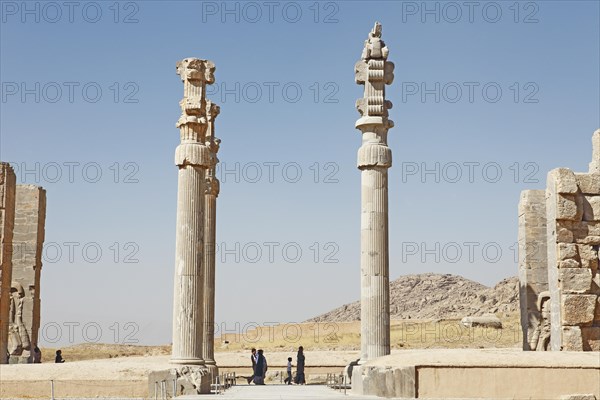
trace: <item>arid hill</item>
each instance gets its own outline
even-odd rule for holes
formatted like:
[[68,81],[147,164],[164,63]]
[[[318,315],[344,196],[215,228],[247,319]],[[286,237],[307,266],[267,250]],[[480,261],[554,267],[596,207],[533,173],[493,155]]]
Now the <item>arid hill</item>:
[[[390,310],[392,319],[439,319],[460,318],[467,316],[482,315],[488,313],[512,313],[518,311],[519,307],[518,288],[518,277],[513,277],[505,279],[492,288],[456,275],[446,274],[424,273],[426,274],[407,275],[390,282]],[[358,301],[340,307],[311,319],[307,322],[346,322],[360,320],[360,302]]]

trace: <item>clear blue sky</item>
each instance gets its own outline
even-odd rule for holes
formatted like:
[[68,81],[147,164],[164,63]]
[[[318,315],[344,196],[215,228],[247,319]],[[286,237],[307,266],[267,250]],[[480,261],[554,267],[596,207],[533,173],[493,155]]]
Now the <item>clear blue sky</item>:
[[[517,207],[520,190],[544,188],[547,170],[562,166],[585,172],[591,157],[591,134],[599,125],[599,5],[598,1],[477,2],[470,8],[462,2],[341,1],[337,2],[201,2],[197,1],[75,2],[71,9],[58,3],[1,1],[1,159],[16,164],[19,182],[43,185],[48,191],[46,246],[42,276],[42,345],[93,340],[98,326],[104,342],[134,339],[147,344],[170,342],[177,178],[173,157],[179,138],[176,126],[183,89],[174,64],[185,56],[211,59],[217,64],[217,82],[209,97],[221,106],[216,133],[221,138],[222,188],[218,203],[218,244],[231,252],[217,255],[217,321],[234,330],[236,324],[301,321],[359,297],[360,174],[355,165],[361,135],[353,126],[358,116],[354,106],[363,89],[354,83],[353,68],[374,21],[381,20],[396,78],[386,95],[395,104],[390,114],[396,125],[388,135],[394,158],[389,181],[390,272],[392,279],[404,274],[431,272],[458,274],[489,285],[516,273]],[[68,338],[70,322],[78,322]]]

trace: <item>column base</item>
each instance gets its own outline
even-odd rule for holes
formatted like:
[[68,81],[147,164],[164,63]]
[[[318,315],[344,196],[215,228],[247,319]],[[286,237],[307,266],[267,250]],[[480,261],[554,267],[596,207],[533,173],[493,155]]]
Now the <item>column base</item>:
[[211,382],[219,375],[219,371],[218,366],[217,366],[215,361],[206,361],[205,367],[208,371],[208,374],[211,380]]
[[155,390],[160,398],[161,395],[161,385],[166,389],[167,397],[172,397],[184,395],[210,394],[212,381],[209,369],[204,366],[182,365],[166,370],[151,372],[148,378],[148,390],[150,399],[155,397]]

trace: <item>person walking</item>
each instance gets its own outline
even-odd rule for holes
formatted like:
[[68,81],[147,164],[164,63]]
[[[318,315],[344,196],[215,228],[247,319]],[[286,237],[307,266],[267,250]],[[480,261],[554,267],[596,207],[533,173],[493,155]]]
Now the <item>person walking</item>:
[[292,383],[292,357],[288,357],[287,368],[287,377],[284,381],[287,385],[291,385]]
[[250,384],[254,380],[256,369],[256,363],[257,357],[256,352],[256,348],[252,348],[251,351],[251,355],[250,357],[252,365],[252,374],[251,376],[246,378],[247,379],[247,383]]
[[265,385],[264,381],[265,375],[267,368],[266,359],[263,354],[263,349],[258,349],[257,354],[256,363],[254,377],[254,383],[257,385]]
[[263,358],[264,361],[262,373],[262,382],[263,386],[265,384],[264,381],[266,377],[266,373],[268,369],[268,365],[266,357],[265,358],[263,350],[259,350],[260,354]]
[[303,347],[299,345],[297,356],[297,368],[296,379],[295,383],[298,384],[305,384],[305,375],[304,371],[305,365],[305,357],[303,353]]

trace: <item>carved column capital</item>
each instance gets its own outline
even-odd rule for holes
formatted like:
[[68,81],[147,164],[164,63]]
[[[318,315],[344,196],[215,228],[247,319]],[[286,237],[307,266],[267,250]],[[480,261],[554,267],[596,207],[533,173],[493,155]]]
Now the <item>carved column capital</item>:
[[212,61],[195,58],[186,58],[177,62],[176,67],[177,73],[185,83],[187,81],[204,82],[210,84],[214,83],[214,73],[216,69],[215,65]]
[[361,59],[355,65],[355,80],[357,84],[364,85],[364,97],[358,100],[356,105],[359,112],[363,118],[376,117],[381,120],[380,124],[389,124],[387,121],[388,114],[387,110],[392,108],[392,102],[385,100],[385,85],[389,85],[393,82],[394,76],[394,63],[387,61],[389,51],[385,44],[381,38],[381,33],[382,29],[381,24],[377,22],[365,43]]
[[184,96],[180,103],[182,113],[175,126],[180,129],[180,137],[181,143],[176,150],[175,163],[181,167],[188,165],[209,167],[213,162],[210,148],[206,147],[206,134],[209,127],[209,115],[207,114],[206,85],[214,83],[215,64],[211,61],[194,58],[187,58],[176,63],[176,71],[184,83]]
[[355,65],[355,80],[357,84],[364,85],[364,96],[356,101],[356,107],[361,116],[355,126],[363,132],[363,142],[358,154],[358,167],[362,169],[372,167],[391,167],[392,161],[391,151],[387,146],[387,131],[395,125],[388,117],[388,110],[393,107],[391,101],[385,99],[385,86],[392,84],[394,77],[394,63],[387,61],[389,50],[381,38],[382,27],[380,23],[376,22],[374,27],[365,43],[361,59]]

